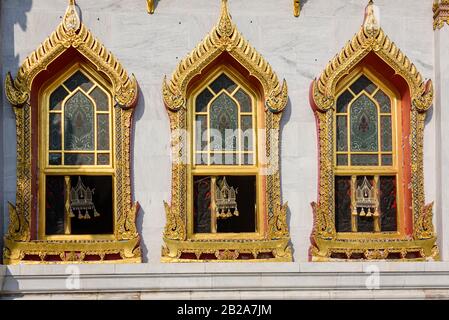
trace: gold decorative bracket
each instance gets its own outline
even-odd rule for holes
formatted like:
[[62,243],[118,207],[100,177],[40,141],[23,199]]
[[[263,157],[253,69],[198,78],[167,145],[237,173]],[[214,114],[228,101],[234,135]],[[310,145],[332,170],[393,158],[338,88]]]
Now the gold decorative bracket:
[[[400,259],[406,259],[410,256],[415,256],[422,260],[438,259],[439,255],[432,220],[432,204],[425,205],[424,192],[423,159],[424,122],[426,113],[433,101],[433,87],[431,79],[425,82],[415,66],[401,50],[390,40],[381,27],[375,13],[374,2],[370,0],[365,10],[365,20],[359,31],[329,63],[319,77],[314,80],[312,87],[311,102],[317,121],[319,140],[319,184],[318,203],[312,203],[314,218],[311,252],[313,261],[331,261],[334,254],[342,255],[349,259],[354,255],[361,255],[368,259],[387,259],[389,254],[400,255]],[[413,239],[363,238],[346,238],[337,234],[335,226],[334,171],[334,141],[335,131],[333,122],[337,95],[337,83],[350,73],[352,69],[359,65],[368,54],[375,54],[388,64],[395,72],[405,80],[409,88],[411,100],[410,123],[411,132],[410,136],[411,150],[411,191],[412,201]],[[353,222],[352,229],[358,228]]]
[[293,0],[293,8],[294,16],[299,18],[301,9],[300,4],[300,0]]
[[[135,221],[139,205],[132,202],[130,175],[130,136],[133,112],[138,99],[138,85],[134,76],[129,76],[125,69],[113,54],[107,50],[101,42],[95,38],[81,20],[74,0],[69,0],[68,6],[62,21],[56,29],[34,52],[29,55],[20,67],[17,75],[14,79],[10,73],[6,76],[5,85],[6,97],[13,106],[16,118],[17,150],[17,180],[16,205],[9,204],[9,213],[10,219],[8,231],[5,237],[4,260],[6,264],[27,263],[87,263],[86,256],[96,256],[98,262],[141,262],[139,241],[140,240]],[[69,49],[74,49],[91,64],[105,75],[110,82],[116,106],[114,121],[115,134],[120,136],[115,145],[116,173],[116,200],[116,220],[114,224],[114,239],[81,241],[75,240],[54,241],[36,240],[31,231],[31,225],[36,224],[32,219],[32,210],[38,194],[33,194],[33,185],[36,179],[32,164],[37,160],[32,157],[32,126],[33,118],[38,116],[31,110],[37,110],[39,106],[32,106],[32,88],[34,80]],[[66,201],[66,211],[71,204]]]
[[434,30],[440,29],[443,28],[444,24],[449,24],[449,0],[434,0],[433,7],[433,21],[434,19],[433,26]]

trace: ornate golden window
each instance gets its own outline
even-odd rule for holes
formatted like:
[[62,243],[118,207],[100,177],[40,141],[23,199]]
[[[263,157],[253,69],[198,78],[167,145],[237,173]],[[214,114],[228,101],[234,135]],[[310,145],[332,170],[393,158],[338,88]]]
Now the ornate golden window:
[[432,220],[432,204],[425,206],[423,180],[423,136],[425,115],[433,101],[433,89],[431,80],[425,83],[413,64],[408,59],[389,39],[379,25],[374,12],[374,5],[371,0],[366,9],[365,21],[359,32],[331,62],[321,76],[314,81],[312,88],[312,107],[316,115],[319,135],[320,165],[319,199],[317,204],[313,203],[314,213],[314,226],[311,251],[313,261],[360,259],[395,259],[414,260],[437,259],[438,254]]
[[136,229],[135,220],[139,205],[132,202],[130,186],[130,132],[133,111],[137,101],[137,81],[129,76],[117,60],[90,32],[81,22],[74,1],[70,2],[62,22],[51,36],[24,62],[15,80],[8,74],[6,81],[6,91],[8,99],[13,105],[16,116],[17,136],[17,183],[16,206],[10,205],[10,220],[8,232],[5,238],[4,259],[7,264],[23,263],[140,262],[139,236]]
[[162,262],[218,261],[288,261],[292,260],[286,216],[287,205],[282,206],[280,200],[278,137],[280,119],[287,102],[287,86],[285,82],[281,85],[269,65],[241,35],[229,16],[227,2],[223,0],[221,16],[217,25],[196,49],[182,61],[170,82],[164,81],[163,94],[171,122],[173,156],[171,205],[166,204],[167,224],[165,230]]

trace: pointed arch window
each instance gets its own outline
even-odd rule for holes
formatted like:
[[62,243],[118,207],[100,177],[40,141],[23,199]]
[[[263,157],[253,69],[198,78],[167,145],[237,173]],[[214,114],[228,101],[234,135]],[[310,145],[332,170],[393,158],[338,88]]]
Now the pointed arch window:
[[17,182],[16,205],[9,204],[10,223],[5,239],[4,260],[6,264],[33,263],[140,262],[139,240],[135,220],[139,205],[132,200],[130,176],[130,133],[133,111],[137,103],[138,89],[136,79],[129,76],[120,63],[91,33],[81,21],[74,0],[70,0],[62,22],[37,50],[30,55],[22,65],[15,80],[9,73],[5,82],[7,98],[13,106],[16,117],[17,137]]
[[311,105],[317,119],[319,146],[319,201],[313,204],[315,222],[312,237],[311,256],[314,261],[373,259],[428,260],[439,259],[432,219],[432,204],[426,205],[424,201],[423,160],[423,138],[425,114],[432,104],[433,89],[431,80],[424,82],[417,69],[387,36],[380,26],[372,0],[365,9],[365,20],[359,32],[328,65],[325,70],[312,84]]
[[[240,34],[229,15],[226,0],[222,0],[221,19],[199,46],[182,62],[169,82],[164,81],[163,96],[171,120],[173,154],[171,204],[165,204],[167,217],[162,262],[202,261],[216,260],[227,261],[249,260],[254,261],[291,261],[291,253],[286,215],[287,207],[280,204],[279,154],[278,131],[282,112],[287,102],[287,86],[285,82],[281,84],[269,65],[264,59]],[[258,134],[263,128],[266,135]]]

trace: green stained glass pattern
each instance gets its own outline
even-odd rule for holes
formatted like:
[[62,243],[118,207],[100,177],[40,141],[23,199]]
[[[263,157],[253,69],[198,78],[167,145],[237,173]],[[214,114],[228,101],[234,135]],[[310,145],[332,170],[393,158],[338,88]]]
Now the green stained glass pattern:
[[389,166],[393,165],[393,160],[392,155],[382,155],[382,166]]
[[98,87],[91,92],[90,96],[92,97],[96,104],[97,111],[109,111],[109,100],[107,95]]
[[51,113],[49,116],[49,124],[50,128],[49,133],[49,149],[52,150],[60,150],[62,149],[62,145],[61,124],[61,114],[59,113]]
[[207,112],[207,107],[210,101],[212,100],[213,96],[209,89],[206,88],[206,89],[201,92],[196,99],[196,104],[195,108],[196,112]]
[[224,93],[219,95],[217,99],[212,102],[210,110],[210,132],[211,142],[210,144],[211,150],[220,151],[233,151],[237,150],[237,140],[238,118],[238,108],[235,102],[226,94]]
[[384,151],[388,152],[392,151],[392,126],[391,117],[389,116],[381,116],[381,145],[382,151]]
[[234,165],[238,164],[237,154],[233,153],[225,153],[227,154],[221,153],[213,153],[212,152],[210,161],[211,161],[210,165]]
[[214,80],[210,86],[215,93],[218,94],[222,89],[226,89],[230,94],[237,88],[237,86],[234,81],[232,81],[226,74],[222,74],[215,80]]
[[347,166],[348,164],[348,155],[337,155],[337,165],[340,166]]
[[362,75],[350,86],[351,90],[357,95],[364,90],[368,93],[371,94],[377,89],[377,86],[370,80],[364,75]]
[[196,138],[195,136],[196,142],[196,151],[207,151],[207,116],[201,116],[203,115],[199,116],[196,116]]
[[62,163],[62,157],[61,153],[50,153],[49,156],[49,164],[52,165],[61,165]]
[[98,154],[97,157],[97,164],[100,165],[109,165],[110,163],[110,158],[109,154]]
[[94,140],[94,107],[92,103],[82,92],[78,91],[66,102],[64,116],[64,144],[65,150],[94,150],[95,145]]
[[378,152],[378,118],[376,105],[366,95],[362,95],[354,101],[351,107],[350,119],[351,129],[351,151],[360,152]]
[[336,132],[337,146],[337,151],[347,151],[348,149],[347,118],[347,116],[337,116],[337,128]]
[[109,145],[109,115],[107,114],[98,114],[97,117],[97,150],[109,150],[110,146]]
[[380,105],[380,109],[382,113],[391,113],[391,100],[380,88],[374,97],[379,104]]
[[64,84],[70,91],[74,91],[76,88],[81,87],[86,93],[93,85],[93,84],[81,71],[77,71],[77,72],[64,82]]
[[94,165],[95,158],[94,154],[83,153],[75,154],[69,153],[65,153],[64,158],[64,164],[67,165]]
[[50,99],[50,110],[61,110],[62,103],[66,96],[69,94],[65,88],[61,86],[60,86],[51,94]]
[[360,155],[358,154],[356,155],[351,155],[351,165],[356,166],[376,166],[380,163],[378,163],[379,159],[377,154],[375,155],[368,154],[364,154]]
[[245,92],[241,89],[239,89],[234,96],[237,101],[239,102],[240,106],[240,111],[243,112],[252,112],[252,102],[250,96]]
[[246,165],[253,165],[254,163],[254,161],[253,154],[244,154],[243,157],[243,164]]
[[341,94],[337,100],[337,113],[347,113],[347,109],[349,104],[352,100],[354,97],[350,91],[348,90],[347,90]]
[[243,150],[246,151],[252,151],[253,149],[253,143],[252,116],[242,116],[241,119],[241,127],[242,135],[241,139],[243,146]]

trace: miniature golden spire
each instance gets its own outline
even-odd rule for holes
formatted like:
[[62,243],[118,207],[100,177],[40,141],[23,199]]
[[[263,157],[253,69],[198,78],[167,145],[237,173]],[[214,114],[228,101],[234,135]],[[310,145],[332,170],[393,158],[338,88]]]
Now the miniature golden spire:
[[378,19],[376,15],[375,8],[373,0],[370,0],[365,10],[365,19],[363,24],[365,32],[369,35],[374,36],[378,33],[380,29],[380,25]]
[[222,0],[221,10],[221,14],[218,26],[218,31],[221,36],[231,37],[233,30],[233,25],[232,20],[230,16],[227,4],[227,0]]
[[294,10],[294,15],[295,17],[299,17],[300,15],[300,9],[301,11],[300,4],[300,0],[293,0]]
[[75,0],[69,0],[69,4],[65,13],[63,20],[63,25],[67,32],[76,32],[81,26],[81,21],[75,6]]
[[155,9],[154,4],[154,0],[147,0],[147,11],[149,14],[153,14]]

